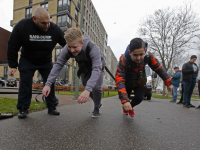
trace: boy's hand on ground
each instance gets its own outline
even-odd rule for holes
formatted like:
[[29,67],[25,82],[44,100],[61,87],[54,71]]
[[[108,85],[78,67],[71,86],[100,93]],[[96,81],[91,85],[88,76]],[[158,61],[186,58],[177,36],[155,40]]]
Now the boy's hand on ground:
[[87,102],[88,98],[90,94],[90,92],[86,90],[84,90],[78,98],[78,103],[82,104],[83,103]]
[[168,86],[167,85],[167,90],[170,91],[172,91],[173,87],[172,85]]
[[49,95],[50,91],[51,90],[49,86],[46,85],[43,89],[42,92],[45,97],[47,97]]
[[133,109],[130,103],[131,102],[127,102],[123,104],[123,108],[127,111],[129,111]]

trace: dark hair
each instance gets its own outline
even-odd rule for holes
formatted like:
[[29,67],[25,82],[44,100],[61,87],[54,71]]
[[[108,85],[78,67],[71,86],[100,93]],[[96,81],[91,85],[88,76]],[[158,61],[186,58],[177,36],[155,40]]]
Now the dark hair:
[[130,43],[130,52],[134,51],[136,49],[144,48],[144,50],[146,46],[143,40],[139,38],[135,38],[131,40]]
[[179,69],[179,67],[174,67],[174,69]]
[[190,58],[190,59],[197,58],[197,56],[196,55],[192,55]]

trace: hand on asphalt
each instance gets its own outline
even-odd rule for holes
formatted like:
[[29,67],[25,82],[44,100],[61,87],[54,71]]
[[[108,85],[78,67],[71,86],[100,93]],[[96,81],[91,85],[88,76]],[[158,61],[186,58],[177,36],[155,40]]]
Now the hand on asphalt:
[[82,104],[83,103],[87,102],[88,98],[89,98],[90,92],[86,90],[84,90],[78,98],[78,103]]
[[172,85],[168,86],[167,85],[167,90],[170,91],[172,91],[173,87]]
[[42,92],[45,97],[47,97],[49,95],[50,91],[51,90],[49,86],[46,85],[43,89]]
[[123,108],[127,111],[129,111],[133,109],[130,103],[131,102],[127,102],[123,104]]
[[12,76],[13,77],[15,72],[18,70],[15,68],[10,68],[9,72],[9,76]]

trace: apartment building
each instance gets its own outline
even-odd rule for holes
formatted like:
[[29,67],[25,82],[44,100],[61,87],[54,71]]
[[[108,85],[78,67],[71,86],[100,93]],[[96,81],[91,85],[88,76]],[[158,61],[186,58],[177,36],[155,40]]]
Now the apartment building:
[[[117,59],[114,54],[110,46],[107,46],[106,57],[106,65],[108,69],[109,69],[113,76],[115,76],[118,62]],[[115,81],[106,71],[105,74],[105,80],[103,82],[103,87],[105,87],[114,88],[115,86]]]
[[[11,22],[11,26],[14,26],[19,21],[24,18],[31,17],[36,7],[41,6],[43,7],[49,12],[51,21],[55,23],[65,32],[68,28],[73,27],[80,27],[80,22],[81,14],[80,16],[81,6],[81,0],[14,0],[13,20]],[[58,77],[58,79],[63,78],[68,78],[70,83],[72,80],[72,66],[76,65],[73,63],[72,59],[70,59],[63,68],[61,72]],[[51,61],[55,62],[57,59],[62,49],[62,47],[58,45],[57,45],[53,51],[53,60]],[[35,78],[41,78],[37,71],[34,77]],[[19,74],[16,74],[16,78],[19,78]],[[76,74],[73,74],[73,79],[75,75]]]
[[11,32],[7,31],[7,30],[0,27],[0,55],[1,53],[0,58],[0,77],[3,78],[1,77],[6,78],[7,76],[8,68],[7,53],[7,45]]
[[100,17],[99,17],[97,12],[91,0],[83,0],[82,3],[80,26],[81,30],[82,30],[83,34],[90,36],[91,40],[95,42],[99,47],[101,50],[101,51],[105,58],[106,57],[106,53],[108,37],[107,33],[104,27],[102,21],[101,23]]

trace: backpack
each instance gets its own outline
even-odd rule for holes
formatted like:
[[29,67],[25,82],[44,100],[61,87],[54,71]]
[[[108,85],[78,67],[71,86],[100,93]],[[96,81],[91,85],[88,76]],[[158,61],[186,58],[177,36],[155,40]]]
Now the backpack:
[[[87,61],[81,62],[79,62],[77,61],[79,68],[79,70],[77,71],[77,75],[80,79],[80,75],[83,73],[89,74],[90,77],[91,75],[92,69],[92,65],[91,60],[92,61],[89,55],[90,51],[92,50],[95,45],[95,43],[91,41],[89,41],[86,47],[86,52],[85,50],[86,54],[86,57],[91,61],[86,62]],[[106,66],[105,60],[102,54],[101,53],[101,58],[102,68],[100,69],[104,70],[105,68],[105,64]]]

